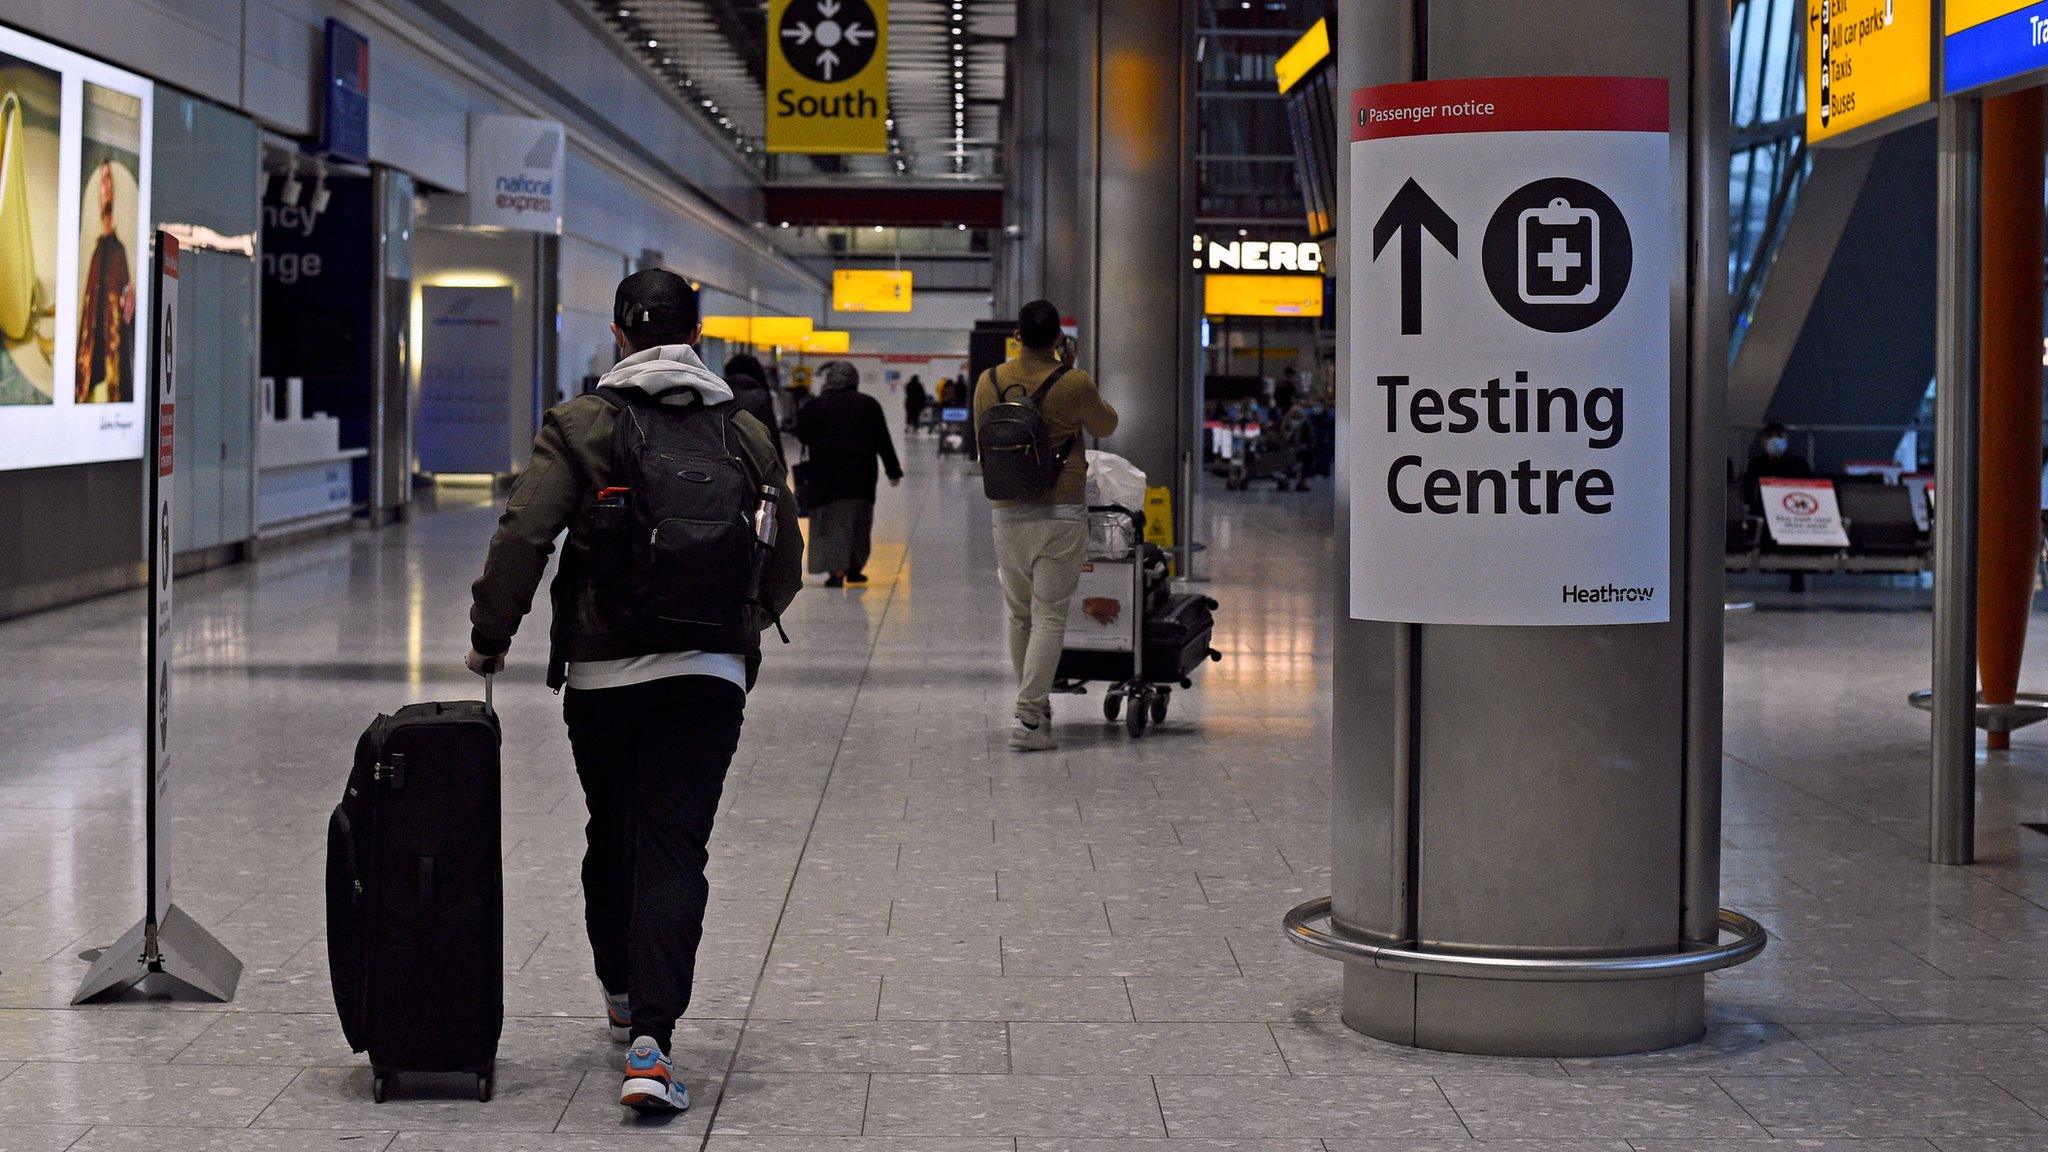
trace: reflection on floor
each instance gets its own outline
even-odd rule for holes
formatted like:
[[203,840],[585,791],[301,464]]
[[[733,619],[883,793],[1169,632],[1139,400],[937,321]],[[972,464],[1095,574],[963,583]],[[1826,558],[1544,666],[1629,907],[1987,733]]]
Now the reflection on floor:
[[917,446],[905,488],[883,494],[874,586],[803,595],[755,696],[714,845],[715,894],[698,995],[678,1045],[698,1103],[687,1117],[651,1129],[623,1117],[580,922],[580,805],[554,700],[540,686],[542,621],[530,624],[498,697],[506,722],[507,1008],[498,1099],[487,1106],[427,1087],[378,1107],[331,1014],[321,900],[323,830],[357,732],[372,714],[409,700],[474,694],[461,668],[467,588],[492,519],[486,507],[453,507],[388,532],[329,538],[179,584],[175,813],[178,897],[249,963],[238,1000],[225,1008],[141,991],[107,1008],[67,1008],[86,961],[139,915],[139,597],[119,597],[0,627],[0,1149],[577,1150],[636,1146],[766,1152],[1172,1152],[1404,1152],[1515,1138],[1517,1152],[1734,1150],[1775,1135],[1815,1152],[2015,1152],[2048,1144],[2048,840],[2017,825],[2048,816],[2041,732],[1983,768],[1983,865],[1947,870],[1921,864],[1926,719],[1903,703],[1927,679],[1924,612],[1758,612],[1729,620],[1726,899],[1766,919],[1779,938],[1764,959],[1714,983],[1711,1039],[1675,1053],[1611,1061],[1489,1060],[1413,1052],[1360,1039],[1336,1022],[1337,972],[1280,941],[1280,911],[1326,890],[1328,497],[1212,492],[1206,505],[1225,659],[1141,742],[1101,723],[1098,698],[1060,700],[1060,752],[1019,758],[1002,748],[1008,693],[985,513],[963,466]]

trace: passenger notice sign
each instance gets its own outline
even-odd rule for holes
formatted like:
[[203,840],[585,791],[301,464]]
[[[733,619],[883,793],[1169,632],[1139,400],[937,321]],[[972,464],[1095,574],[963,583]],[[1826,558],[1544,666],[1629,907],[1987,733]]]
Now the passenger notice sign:
[[1351,519],[1351,614],[1354,618],[1431,623],[1574,626],[1670,620],[1673,199],[1668,84],[1662,79],[1554,77],[1433,81],[1360,89],[1352,95],[1348,455]]
[[883,153],[888,151],[887,0],[770,0],[767,18],[767,151],[822,154]]

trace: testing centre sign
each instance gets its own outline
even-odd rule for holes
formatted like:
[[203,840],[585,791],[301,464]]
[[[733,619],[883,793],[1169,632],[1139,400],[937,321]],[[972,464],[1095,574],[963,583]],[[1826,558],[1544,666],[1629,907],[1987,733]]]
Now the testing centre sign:
[[1806,133],[1810,143],[1849,143],[1872,135],[1860,130],[1883,124],[1872,131],[1887,131],[1932,114],[1932,5],[1930,0],[1806,0]]
[[1663,78],[1537,77],[1433,81],[1364,88],[1352,94],[1350,365],[1351,616],[1360,619],[1450,624],[1565,625],[1649,623],[1670,620],[1671,173],[1668,86]]
[[770,153],[851,154],[888,151],[887,40],[887,0],[771,0],[768,9],[767,129],[765,146]]

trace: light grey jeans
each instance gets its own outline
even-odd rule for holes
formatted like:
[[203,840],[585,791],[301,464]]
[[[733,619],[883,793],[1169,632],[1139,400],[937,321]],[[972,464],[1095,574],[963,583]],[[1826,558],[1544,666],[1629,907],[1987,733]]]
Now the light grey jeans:
[[1077,518],[1049,509],[996,509],[994,537],[1001,581],[1009,614],[1009,641],[1013,667],[1019,683],[1015,717],[1035,726],[1047,718],[1047,703],[1064,641],[1070,600],[1075,592],[1088,543],[1088,526],[1083,509]]

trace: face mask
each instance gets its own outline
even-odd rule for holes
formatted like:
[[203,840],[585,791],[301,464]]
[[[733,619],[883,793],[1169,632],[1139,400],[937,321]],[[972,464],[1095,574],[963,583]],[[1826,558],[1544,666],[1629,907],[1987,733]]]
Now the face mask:
[[1775,456],[1783,455],[1787,451],[1788,443],[1785,437],[1773,437],[1765,440],[1765,448],[1768,454]]

